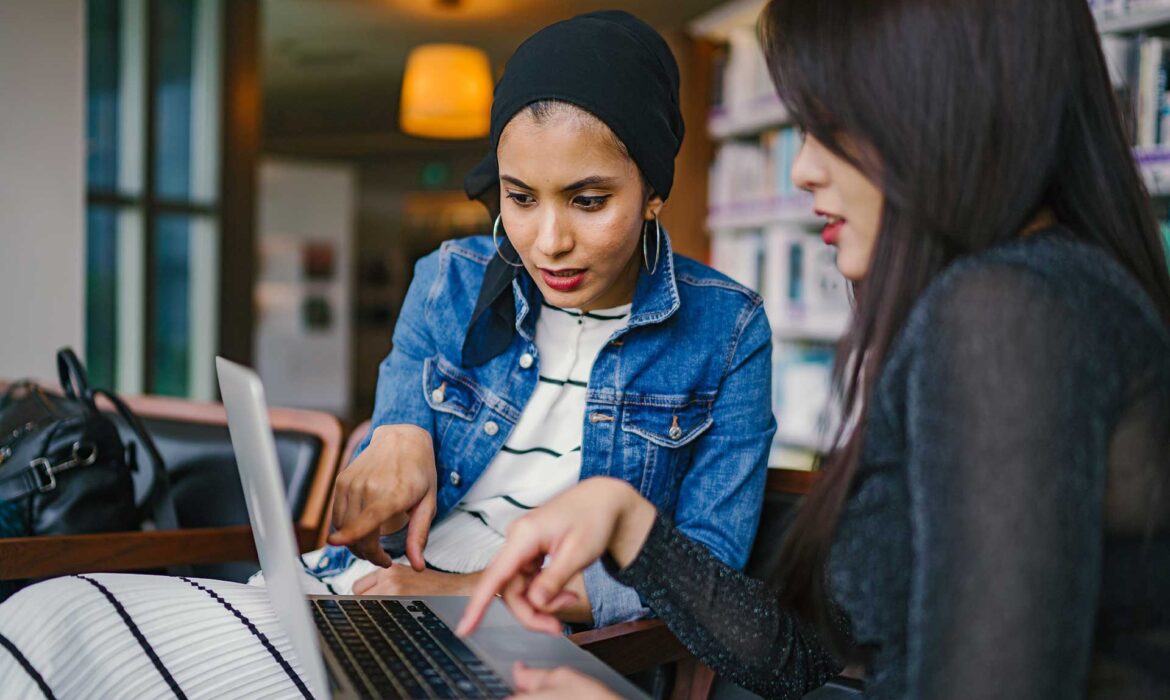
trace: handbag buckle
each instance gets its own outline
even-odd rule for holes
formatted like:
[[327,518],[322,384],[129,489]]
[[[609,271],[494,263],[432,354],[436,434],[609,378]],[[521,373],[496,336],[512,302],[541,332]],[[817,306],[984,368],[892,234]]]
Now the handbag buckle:
[[94,463],[97,457],[97,451],[96,447],[87,443],[76,442],[72,446],[72,454],[70,459],[55,466],[51,464],[47,458],[38,458],[30,462],[30,468],[36,477],[38,490],[43,494],[56,488],[56,473],[80,466],[88,466]]
[[30,464],[30,469],[33,473],[34,477],[37,482],[38,491],[42,493],[46,493],[56,488],[56,480],[53,467],[47,458],[36,458]]

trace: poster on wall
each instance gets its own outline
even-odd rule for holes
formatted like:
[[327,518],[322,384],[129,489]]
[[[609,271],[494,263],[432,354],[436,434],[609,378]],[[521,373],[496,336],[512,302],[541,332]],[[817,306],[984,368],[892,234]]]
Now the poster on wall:
[[302,266],[303,280],[312,281],[329,282],[335,278],[336,270],[336,251],[333,243],[328,241],[311,241],[304,243],[302,250]]

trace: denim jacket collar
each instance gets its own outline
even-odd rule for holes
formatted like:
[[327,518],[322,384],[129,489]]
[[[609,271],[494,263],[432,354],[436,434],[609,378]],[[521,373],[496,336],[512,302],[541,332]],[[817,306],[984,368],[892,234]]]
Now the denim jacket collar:
[[[542,296],[535,282],[518,267],[509,265],[500,255],[516,256],[516,252],[506,239],[487,267],[477,302],[466,332],[462,349],[463,365],[469,367],[481,365],[504,352],[511,343],[514,331],[529,341],[533,339]],[[662,230],[658,267],[652,276],[643,266],[637,279],[628,328],[663,322],[677,311],[680,304],[675,273],[672,247],[668,233]]]
[[637,280],[628,327],[634,327],[662,322],[679,310],[680,302],[675,271],[672,245],[668,233],[662,228],[661,247],[657,267],[653,275],[642,266]]

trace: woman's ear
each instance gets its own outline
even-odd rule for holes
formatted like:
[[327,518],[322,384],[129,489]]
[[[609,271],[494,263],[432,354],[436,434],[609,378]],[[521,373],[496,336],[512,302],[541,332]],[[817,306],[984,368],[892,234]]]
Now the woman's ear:
[[664,200],[657,194],[652,193],[648,199],[644,208],[643,215],[644,220],[650,221],[660,214],[661,210],[664,205]]

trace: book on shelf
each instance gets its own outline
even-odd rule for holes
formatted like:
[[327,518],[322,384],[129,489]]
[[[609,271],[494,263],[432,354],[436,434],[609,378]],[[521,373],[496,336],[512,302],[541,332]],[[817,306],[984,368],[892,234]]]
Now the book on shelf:
[[709,100],[708,104],[716,106],[723,105],[725,101],[724,94],[724,87],[729,55],[729,48],[725,45],[718,45],[712,50],[711,63],[711,80],[709,90]]
[[1089,7],[1098,19],[1110,19],[1133,14],[1140,14],[1160,10],[1170,9],[1170,0],[1088,0]]
[[767,261],[764,256],[763,237],[763,229],[743,229],[721,233],[713,237],[711,243],[711,265],[717,270],[750,289],[758,292],[762,287],[766,271]]
[[[799,191],[792,182],[790,174],[801,145],[799,133],[795,128],[788,127],[763,131],[755,141],[727,141],[720,145],[710,168],[708,184],[708,200],[712,215],[725,214],[746,205],[765,207],[794,199]],[[811,205],[806,215],[812,216]]]
[[776,443],[818,451],[823,450],[828,427],[833,356],[832,350],[824,347],[787,344],[777,348],[773,355],[773,409],[777,422]]
[[1107,35],[1102,37],[1101,43],[1115,93],[1132,145],[1144,149],[1170,144],[1170,40],[1155,36],[1139,36]]
[[1125,11],[1125,0],[1088,0],[1090,9],[1097,18],[1106,18],[1113,17]]
[[851,308],[846,282],[836,267],[835,251],[814,235],[796,227],[776,226],[770,228],[762,237],[765,261],[765,271],[760,290],[770,322],[776,335],[781,338],[831,343],[840,337],[851,313]]
[[726,111],[733,114],[744,109],[750,109],[764,101],[775,98],[775,90],[762,49],[756,36],[754,27],[735,28],[729,35],[727,60],[723,70],[722,83],[722,100],[721,104]]

